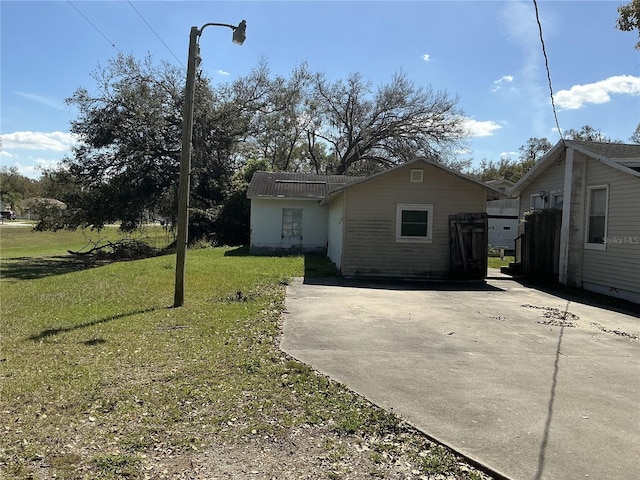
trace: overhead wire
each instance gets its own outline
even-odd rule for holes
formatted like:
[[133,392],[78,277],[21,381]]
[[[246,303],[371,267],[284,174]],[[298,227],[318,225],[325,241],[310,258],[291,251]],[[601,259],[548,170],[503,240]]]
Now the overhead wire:
[[551,103],[556,125],[557,130],[560,136],[563,146],[565,141],[562,131],[560,127],[556,108],[555,104],[552,84],[548,58],[546,51],[541,22],[540,20],[538,6],[536,0],[533,0],[533,2],[535,9],[536,20],[538,25],[539,34],[542,48],[542,52],[544,57],[549,89],[550,93]]
[[95,30],[115,49],[120,53],[122,54],[122,52],[99,28],[80,10],[69,0],[67,0],[67,3],[73,7]]
[[138,15],[148,27],[156,36],[165,47],[182,67],[186,69],[185,65],[181,61],[171,49],[164,41],[161,37],[150,24],[140,12],[132,3],[130,0],[127,0],[127,2],[130,6]]

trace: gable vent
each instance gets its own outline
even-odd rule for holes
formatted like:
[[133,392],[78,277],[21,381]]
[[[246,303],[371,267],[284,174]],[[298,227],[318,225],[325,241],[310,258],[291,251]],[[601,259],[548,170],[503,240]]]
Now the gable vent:
[[411,169],[410,180],[412,182],[418,183],[422,183],[423,181],[423,170],[421,169]]

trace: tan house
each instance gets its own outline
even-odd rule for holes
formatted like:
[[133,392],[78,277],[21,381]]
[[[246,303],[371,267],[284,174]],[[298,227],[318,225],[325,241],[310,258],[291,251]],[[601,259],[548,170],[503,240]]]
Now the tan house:
[[[296,232],[302,246],[307,236],[306,225],[313,229],[313,250],[317,250],[320,240],[324,239],[324,251],[344,275],[413,278],[447,278],[455,274],[458,263],[465,272],[471,272],[471,263],[476,262],[473,278],[486,277],[487,227],[486,212],[487,200],[502,198],[502,194],[491,187],[427,159],[417,159],[369,177],[349,177],[341,184],[329,188],[329,183],[337,180],[332,176],[318,176],[306,180],[294,174],[281,174],[280,181],[296,182],[297,198],[257,195],[258,189],[249,187],[251,202],[251,250],[259,252],[266,243],[275,244],[278,238],[289,234],[289,209],[297,207],[295,224],[302,228]],[[322,199],[300,199],[308,189],[316,189],[320,186],[326,190]],[[263,172],[250,183],[255,186],[265,178]],[[461,252],[452,257],[452,251]],[[327,185],[317,185],[325,180]]]
[[553,266],[560,283],[622,298],[640,303],[640,145],[633,145],[569,140],[558,142],[509,192],[520,197],[520,218],[524,217],[527,212],[546,209],[556,209],[562,212],[560,230],[558,234],[558,253],[553,261],[558,263]]

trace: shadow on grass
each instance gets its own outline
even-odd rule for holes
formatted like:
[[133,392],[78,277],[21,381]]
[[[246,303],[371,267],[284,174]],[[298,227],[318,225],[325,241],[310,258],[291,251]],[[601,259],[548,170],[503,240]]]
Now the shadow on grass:
[[249,246],[240,246],[235,248],[234,248],[225,252],[223,256],[253,256],[253,254],[251,254],[249,250]]
[[7,259],[3,259],[1,270],[2,278],[6,280],[30,280],[69,273],[103,266],[113,262],[112,260],[100,259],[91,256],[75,255],[57,255],[59,256],[36,257],[22,257]]
[[28,340],[36,342],[46,339],[46,338],[73,331],[94,326],[116,320],[132,316],[148,313],[162,309],[167,309],[171,307],[154,307],[146,309],[138,310],[131,312],[119,314],[88,322],[68,327],[62,327],[44,330],[38,334],[28,337]]

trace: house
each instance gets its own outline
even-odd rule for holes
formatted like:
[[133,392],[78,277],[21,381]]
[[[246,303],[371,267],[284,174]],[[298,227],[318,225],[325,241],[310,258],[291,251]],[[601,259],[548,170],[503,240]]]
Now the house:
[[327,225],[328,221],[328,209],[319,205],[331,190],[360,179],[360,177],[259,171],[254,174],[248,189],[247,196],[251,201],[250,230],[250,251],[257,254],[291,252],[326,253],[328,239]]
[[[515,247],[515,241],[518,235],[519,211],[519,200],[516,198],[506,198],[487,202],[488,229],[488,237],[489,245],[495,248],[503,248],[509,251],[513,251]],[[515,183],[505,179],[487,180],[486,184],[503,193],[507,192],[514,187]]]
[[561,210],[560,224],[554,269],[561,284],[598,292],[640,303],[640,145],[633,145],[570,140],[558,142],[509,192],[520,197],[519,217],[524,217],[527,212],[548,209]]
[[[443,278],[452,276],[459,263],[466,269],[475,262],[478,267],[473,276],[486,277],[486,213],[487,200],[499,199],[504,195],[491,187],[428,159],[417,159],[368,177],[312,176],[306,179],[295,174],[268,174],[260,171],[254,175],[248,193],[251,203],[251,252],[258,252],[278,246],[288,249],[292,242],[305,250],[324,251],[344,275],[414,278]],[[461,258],[451,256],[459,250],[464,253]],[[273,189],[267,186],[268,181],[273,184]]]

